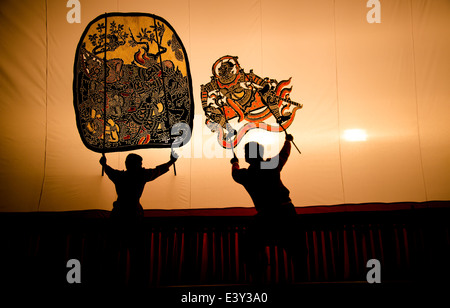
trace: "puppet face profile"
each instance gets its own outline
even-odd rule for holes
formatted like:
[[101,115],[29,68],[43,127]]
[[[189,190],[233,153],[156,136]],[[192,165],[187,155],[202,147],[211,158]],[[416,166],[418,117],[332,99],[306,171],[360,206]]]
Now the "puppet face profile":
[[[76,120],[81,139],[88,149],[101,153],[156,147],[169,147],[176,139],[171,133],[172,126],[183,124],[192,130],[194,106],[192,91],[192,83],[187,55],[183,45],[176,32],[167,21],[155,15],[140,13],[109,13],[97,17],[89,23],[80,39],[75,57],[73,91]],[[187,133],[182,143],[179,135],[176,142],[186,144],[191,135]]]

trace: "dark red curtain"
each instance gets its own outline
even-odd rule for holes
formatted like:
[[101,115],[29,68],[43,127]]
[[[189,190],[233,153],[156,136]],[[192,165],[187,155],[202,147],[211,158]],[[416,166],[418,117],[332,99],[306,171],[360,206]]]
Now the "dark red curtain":
[[[115,241],[116,249],[110,250],[111,237],[108,212],[101,211],[65,213],[4,213],[0,215],[2,226],[0,237],[2,250],[1,259],[3,277],[8,277],[7,283],[25,285],[66,285],[67,263],[68,259],[79,259],[81,266],[82,286],[97,286],[110,282],[112,274],[122,285],[130,284],[136,271],[140,276],[139,283],[146,287],[176,285],[223,284],[246,284],[252,282],[242,255],[243,239],[252,217],[248,209],[242,209],[243,216],[237,216],[234,208],[233,216],[221,215],[221,211],[199,212],[195,215],[164,215],[147,213],[139,237],[132,246],[120,240]],[[381,262],[381,281],[422,281],[428,279],[445,279],[450,272],[448,263],[450,252],[449,202],[411,204],[410,208],[397,210],[394,203],[388,211],[384,203],[382,211],[338,211],[334,208],[322,213],[300,213],[297,240],[307,253],[301,264],[304,274],[301,278],[293,269],[293,261],[286,252],[274,243],[266,247],[268,265],[264,272],[265,282],[275,283],[353,281],[366,281],[367,261],[374,258]]]

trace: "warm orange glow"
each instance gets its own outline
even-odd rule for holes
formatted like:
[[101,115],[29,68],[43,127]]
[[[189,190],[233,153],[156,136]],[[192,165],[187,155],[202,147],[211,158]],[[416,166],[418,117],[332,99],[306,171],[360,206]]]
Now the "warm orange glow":
[[361,129],[349,129],[344,131],[343,138],[347,141],[351,142],[355,142],[366,141],[367,139],[367,134],[365,130]]
[[[383,202],[450,200],[450,145],[448,116],[450,112],[450,40],[450,6],[448,0],[422,1],[381,1],[380,16],[375,5],[367,8],[366,0],[357,5],[352,1],[303,1],[230,1],[243,14],[227,14],[226,25],[239,25],[233,28],[225,27],[222,18],[214,18],[212,13],[220,11],[222,2],[200,0],[172,9],[163,1],[120,1],[120,11],[153,13],[173,25],[174,29],[166,28],[161,42],[171,44],[162,55],[162,60],[172,59],[175,71],[183,69],[174,61],[178,46],[171,36],[176,31],[185,45],[191,73],[194,108],[192,135],[189,142],[175,151],[181,156],[176,163],[176,177],[172,170],[147,185],[140,201],[144,209],[179,210],[205,208],[254,207],[246,190],[236,184],[231,175],[232,150],[222,148],[223,138],[206,125],[207,119],[203,110],[201,84],[207,84],[213,75],[212,66],[223,55],[237,56],[243,71],[280,82],[290,79],[291,99],[304,105],[290,126],[285,127],[301,151],[297,152],[294,146],[281,174],[283,183],[289,189],[292,202],[296,207]],[[84,29],[95,17],[107,12],[116,12],[116,6],[100,0],[93,0],[80,9],[80,23],[66,20],[71,8],[60,4],[65,1],[23,0],[1,2],[1,14],[10,18],[0,18],[0,33],[4,43],[1,50],[1,98],[0,212],[111,210],[116,199],[115,185],[103,174],[99,160],[102,154],[90,150],[83,144],[76,123],[73,94],[75,54]],[[244,147],[247,142],[256,141],[265,146],[264,158],[274,157],[284,145],[285,132],[252,128],[233,150],[245,169]],[[106,154],[110,166],[123,171],[126,156],[133,151],[143,157],[143,167],[153,168],[170,160],[170,147],[111,153]],[[112,99],[108,104],[140,104],[148,99],[139,83],[130,91],[113,88],[119,99]],[[103,111],[88,109],[86,129],[92,136],[103,135]],[[130,65],[144,44],[130,45],[131,36],[129,28],[124,28],[127,38],[113,51],[107,51],[108,58],[121,58],[120,52],[129,46],[134,51],[125,61]],[[117,118],[113,116],[106,121],[107,142],[139,132],[139,124],[128,131],[116,131]],[[164,92],[154,97],[155,104],[147,114],[141,114],[142,125],[150,126],[161,111]],[[237,132],[248,122],[237,118],[231,119],[231,109],[220,110],[228,121]],[[165,121],[169,124],[175,123],[181,115],[176,104],[185,104],[174,96],[174,112]],[[134,34],[145,28],[150,32],[154,24],[145,22],[130,29]],[[93,88],[85,88],[87,95],[103,88],[101,77]],[[148,37],[149,53],[158,53],[154,38]],[[288,101],[280,101],[279,113],[284,114],[290,106]],[[235,107],[253,109],[257,115],[265,106],[248,105]],[[270,113],[265,122],[277,128],[276,120]],[[140,66],[137,70],[146,75],[155,73]],[[91,98],[103,102],[104,94]],[[226,95],[236,84],[222,90]]]

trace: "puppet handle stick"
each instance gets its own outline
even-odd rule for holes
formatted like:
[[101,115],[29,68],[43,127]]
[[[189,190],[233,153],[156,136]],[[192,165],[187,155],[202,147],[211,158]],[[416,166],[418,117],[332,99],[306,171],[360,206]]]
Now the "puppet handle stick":
[[[104,176],[105,171],[105,167],[103,164],[102,166],[102,176]],[[102,157],[105,157],[105,153],[102,153]]]
[[[164,71],[162,62],[162,58],[161,54],[165,51],[161,52],[160,45],[160,41],[158,41],[158,32],[157,28],[156,19],[154,19],[154,27],[156,35],[156,42],[158,47],[158,51],[157,55],[159,55],[159,62],[161,71],[161,75],[163,80],[162,84],[163,86],[164,100],[166,101],[167,96],[166,95],[166,91],[164,79]],[[173,164],[174,175],[176,176],[176,172],[175,161]],[[162,37],[159,39],[162,40]]]
[[233,157],[236,158],[237,158],[237,157],[234,150],[234,145],[232,141],[230,142],[231,146],[231,149],[233,153]]
[[[292,143],[299,153],[300,155],[301,153],[301,152],[297,146],[296,145],[294,141],[293,140],[289,141]],[[287,131],[280,122],[279,124],[280,126],[283,130],[284,131],[286,136],[288,135]]]
[[[279,123],[278,123],[281,128],[282,128],[285,133],[286,137],[288,135],[287,131],[281,123],[280,121]],[[301,153],[301,152],[292,139],[291,142],[297,150],[299,153],[300,155]],[[275,118],[275,116],[273,112],[268,105],[267,107],[270,111]]]
[[292,140],[291,142],[297,150],[299,153],[300,155],[301,153],[301,152],[297,146],[296,145],[294,141]]
[[[162,80],[164,81],[162,82],[163,88],[164,98],[165,102],[167,100],[165,84],[164,80],[165,76],[164,75],[164,71],[162,62],[162,58],[161,54],[165,51],[161,52],[160,45],[160,40],[162,40],[162,36],[159,41],[158,38],[158,30],[157,26],[156,19],[154,19],[154,29],[156,36],[156,42],[158,47],[158,51],[157,55],[159,56],[160,67]],[[175,162],[173,162],[173,168],[175,177],[176,175],[176,171]]]
[[174,175],[176,176],[177,175],[176,170],[176,164],[175,166],[176,161],[178,158],[177,154],[174,151],[172,147],[171,148],[171,156],[170,161],[173,166]]
[[[106,108],[107,102],[106,104],[107,98],[107,88],[106,84],[107,76],[107,44],[106,46],[107,40],[107,14],[105,11],[105,35],[104,56],[104,92],[103,113],[103,149],[102,156],[105,157],[105,152],[104,152],[106,141]],[[106,167],[102,166],[102,176],[104,176],[105,168]]]

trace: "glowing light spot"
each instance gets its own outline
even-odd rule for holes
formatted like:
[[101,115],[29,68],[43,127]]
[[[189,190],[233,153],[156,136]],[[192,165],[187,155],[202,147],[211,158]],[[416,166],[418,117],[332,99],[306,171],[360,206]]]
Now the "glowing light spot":
[[355,142],[366,141],[367,139],[367,134],[365,130],[359,129],[349,129],[344,131],[343,138],[347,141],[351,142]]

